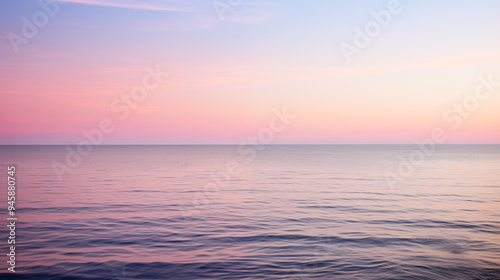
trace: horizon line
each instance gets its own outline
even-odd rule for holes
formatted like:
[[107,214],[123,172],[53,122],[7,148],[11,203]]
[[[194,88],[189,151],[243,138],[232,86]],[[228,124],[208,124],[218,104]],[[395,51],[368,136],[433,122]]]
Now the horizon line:
[[[281,143],[279,144],[256,144],[259,146],[317,146],[352,145],[352,146],[356,145],[360,146],[363,145],[367,146],[368,145],[419,145],[414,143]],[[242,146],[256,146],[251,144],[230,144],[216,143],[212,144],[206,143],[201,143],[196,144],[192,143],[182,144],[171,143],[167,144],[100,144],[96,145],[92,144],[91,146]],[[79,146],[79,144],[0,144],[0,146]],[[449,143],[445,144],[441,143],[433,143],[437,146],[458,145],[500,145],[500,143]]]

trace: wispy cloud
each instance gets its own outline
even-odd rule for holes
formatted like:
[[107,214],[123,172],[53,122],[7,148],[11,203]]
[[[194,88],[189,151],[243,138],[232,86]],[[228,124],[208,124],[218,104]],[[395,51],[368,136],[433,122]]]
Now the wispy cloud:
[[148,10],[168,11],[181,12],[190,12],[194,11],[192,7],[195,7],[196,1],[190,1],[187,4],[186,1],[173,1],[163,0],[149,1],[127,0],[122,1],[106,0],[64,0],[64,2],[71,3],[75,3],[79,4],[101,6],[121,8],[131,9]]
[[108,0],[62,0],[67,3],[107,7],[148,11],[159,11],[183,13],[176,17],[174,22],[171,17],[169,21],[152,18],[131,29],[150,31],[171,30],[197,30],[210,28],[226,22],[227,23],[254,24],[263,22],[272,17],[272,9],[275,5],[273,1],[265,3],[254,1],[244,2],[232,8],[226,15],[224,22],[221,22],[217,16],[217,12],[213,5],[213,1],[209,0],[193,0],[189,1],[165,0],[147,0],[143,1],[135,0],[126,0],[122,1]]
[[[149,0],[145,1],[133,0],[116,1],[112,0],[64,0],[64,2],[71,3],[89,5],[140,10],[163,11],[193,13],[203,14],[204,21],[201,25],[198,21],[195,28],[189,23],[188,27],[184,27],[179,29],[202,29],[215,25],[216,12],[214,7],[212,1],[196,0],[188,1],[166,0]],[[271,9],[276,4],[273,2],[259,2],[253,1],[240,3],[229,12],[225,21],[230,22],[249,24],[258,23],[265,21],[270,18],[272,14]],[[178,29],[170,27],[156,27],[160,30],[169,29]],[[211,20],[206,20],[207,16]],[[197,19],[199,22],[200,15]]]

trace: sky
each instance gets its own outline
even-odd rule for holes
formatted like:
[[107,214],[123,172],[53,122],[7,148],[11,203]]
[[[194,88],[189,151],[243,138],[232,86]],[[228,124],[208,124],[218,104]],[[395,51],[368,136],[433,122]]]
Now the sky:
[[[443,143],[500,144],[500,1],[487,0],[333,1],[171,0],[75,0],[63,1],[1,0],[0,5],[0,144],[76,144],[93,138],[97,144],[239,144],[253,137],[268,144],[410,144],[431,138],[434,129],[442,129],[447,137]],[[283,114],[291,116],[283,121]]]

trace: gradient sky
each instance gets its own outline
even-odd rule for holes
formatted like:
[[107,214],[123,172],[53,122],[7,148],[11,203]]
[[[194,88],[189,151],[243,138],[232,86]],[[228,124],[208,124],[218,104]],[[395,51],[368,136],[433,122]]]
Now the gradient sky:
[[[500,143],[500,87],[454,130],[453,123],[443,120],[443,113],[473,94],[479,83],[478,77],[491,75],[495,81],[500,81],[500,1],[484,0],[401,1],[402,11],[358,54],[353,55],[351,64],[347,62],[339,46],[343,42],[352,44],[356,28],[363,28],[373,17],[370,12],[386,9],[388,1],[259,1],[243,0],[220,19],[211,0],[176,1],[172,0],[72,0],[60,5],[59,11],[25,44],[20,44],[18,53],[14,52],[9,37],[11,33],[22,35],[23,16],[32,22],[33,15],[43,10],[35,0],[1,0],[0,6],[0,144],[75,144],[85,138],[81,131],[98,128],[101,119],[110,118],[116,126],[115,131],[104,136],[104,144],[187,144],[240,143],[267,126],[275,108],[286,108],[296,116],[283,132],[275,134],[274,143],[409,143],[428,137],[434,128],[443,128],[449,137],[446,143]],[[148,67],[156,67],[171,74],[122,120],[110,109],[113,101],[140,85]]]

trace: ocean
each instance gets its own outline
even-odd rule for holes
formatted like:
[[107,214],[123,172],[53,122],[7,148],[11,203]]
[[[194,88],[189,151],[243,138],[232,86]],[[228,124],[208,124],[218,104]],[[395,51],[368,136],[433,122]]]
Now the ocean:
[[[74,146],[0,146],[0,178],[4,189],[0,196],[4,225],[0,226],[1,279],[71,279],[75,280],[118,279],[360,279],[500,279],[500,145],[444,145],[420,148],[415,145],[281,145],[240,147],[235,145],[205,146],[173,146],[99,146],[80,150]],[[8,271],[8,254],[7,173],[7,166],[15,166],[16,189],[15,272]]]

